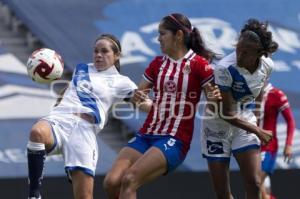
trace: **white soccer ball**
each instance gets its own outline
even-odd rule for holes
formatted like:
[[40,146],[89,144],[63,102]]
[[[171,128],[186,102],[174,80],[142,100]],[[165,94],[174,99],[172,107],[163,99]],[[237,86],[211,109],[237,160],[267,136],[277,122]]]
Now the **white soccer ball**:
[[64,68],[64,64],[62,59],[60,55],[55,51],[47,48],[42,48],[33,52],[29,58],[26,65],[27,65],[27,70],[28,74],[31,78],[34,81],[45,84],[50,83],[55,80],[60,79],[63,73]]

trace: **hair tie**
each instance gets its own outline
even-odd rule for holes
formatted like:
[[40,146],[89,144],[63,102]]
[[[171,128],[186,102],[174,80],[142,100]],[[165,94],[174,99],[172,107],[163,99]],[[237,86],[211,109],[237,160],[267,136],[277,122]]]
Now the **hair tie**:
[[168,16],[180,27],[183,28],[186,32],[191,33],[193,29],[194,28],[190,29],[185,26],[180,22],[171,14],[171,15]]

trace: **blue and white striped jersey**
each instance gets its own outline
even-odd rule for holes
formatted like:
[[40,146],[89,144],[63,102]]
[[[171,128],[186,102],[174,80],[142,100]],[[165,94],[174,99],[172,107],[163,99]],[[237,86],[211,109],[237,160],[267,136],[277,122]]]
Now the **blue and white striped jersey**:
[[260,59],[259,67],[252,75],[249,71],[242,67],[237,66],[236,59],[236,54],[237,53],[233,52],[219,61],[216,66],[214,71],[215,79],[215,83],[219,86],[220,90],[227,91],[231,91],[233,97],[236,102],[248,103],[254,100],[259,94],[261,90],[264,85],[264,83],[269,77],[271,73],[274,64],[272,60],[263,56]]
[[137,87],[129,78],[120,74],[114,66],[102,71],[97,71],[93,64],[78,64],[75,70],[71,81],[68,88],[65,92],[62,100],[58,106],[54,107],[50,114],[71,113],[88,113],[94,116],[97,126],[98,124],[101,130],[106,122],[107,114],[109,109],[114,103],[119,102],[130,96],[130,95]]

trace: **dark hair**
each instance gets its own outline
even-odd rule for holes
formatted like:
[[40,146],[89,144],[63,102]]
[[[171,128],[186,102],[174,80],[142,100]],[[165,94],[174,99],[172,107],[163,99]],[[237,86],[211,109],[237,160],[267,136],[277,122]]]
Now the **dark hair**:
[[242,37],[246,36],[249,39],[260,44],[262,48],[263,53],[266,57],[270,54],[274,53],[278,48],[278,43],[272,40],[272,32],[267,30],[268,23],[266,22],[259,22],[258,20],[254,19],[249,19],[240,32]]
[[[122,51],[120,41],[115,36],[111,34],[102,34],[96,38],[95,43],[99,40],[102,39],[108,39],[106,40],[110,41],[112,49],[115,54],[121,54],[121,49]],[[120,71],[120,62],[118,59],[114,64],[118,71],[119,73]]]
[[192,27],[191,23],[187,17],[179,13],[173,13],[163,18],[162,21],[164,28],[168,29],[169,30],[175,35],[178,30],[182,30],[184,34],[184,42],[186,46],[188,49],[192,49],[194,52],[210,61],[215,57],[215,53],[206,48],[203,40],[199,31],[196,27]]

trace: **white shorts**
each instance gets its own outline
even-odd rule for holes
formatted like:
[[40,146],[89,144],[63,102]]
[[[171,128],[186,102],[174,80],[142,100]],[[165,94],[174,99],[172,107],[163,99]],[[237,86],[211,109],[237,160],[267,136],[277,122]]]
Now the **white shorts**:
[[242,152],[246,151],[250,149],[260,149],[260,140],[255,134],[251,133],[247,133],[246,131],[232,125],[221,119],[217,118],[215,119],[208,119],[202,121],[201,138],[201,143],[202,153],[203,157],[207,158],[208,161],[230,161],[231,153],[235,153]]
[[49,122],[51,126],[55,142],[53,147],[48,153],[48,155],[61,154],[63,155],[65,165],[65,169],[67,173],[70,180],[71,180],[70,171],[77,170],[81,170],[86,174],[91,176],[95,176],[95,171],[98,158],[98,146],[96,136],[96,127],[92,124],[81,118],[73,114],[61,114],[57,115],[51,115],[41,119]]

